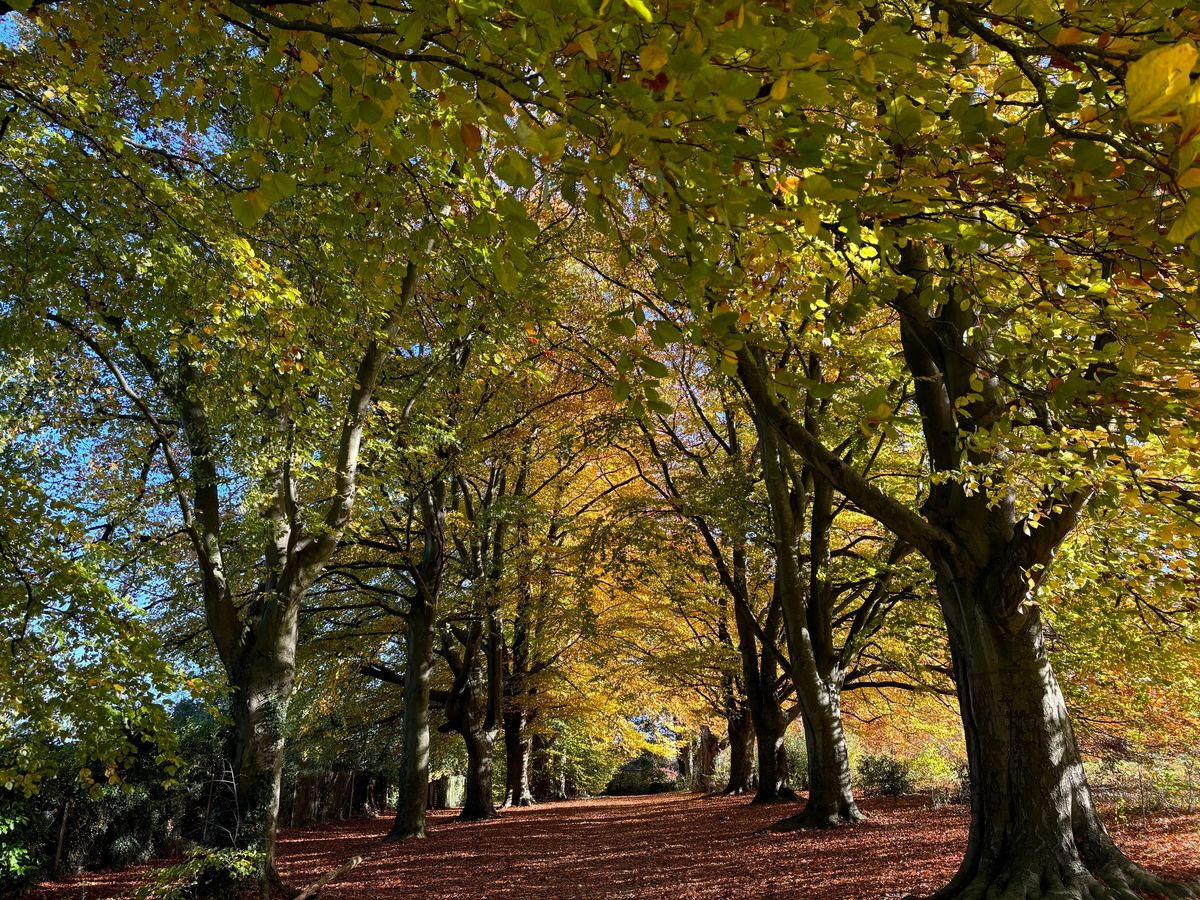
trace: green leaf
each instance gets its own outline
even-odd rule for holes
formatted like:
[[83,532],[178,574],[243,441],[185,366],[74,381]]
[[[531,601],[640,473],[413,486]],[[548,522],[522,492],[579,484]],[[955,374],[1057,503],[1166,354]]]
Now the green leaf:
[[683,336],[679,329],[671,322],[664,320],[654,322],[650,329],[651,338],[657,347],[662,348],[672,343],[678,343],[683,340]]
[[796,72],[790,76],[791,94],[805,103],[814,106],[832,103],[834,99],[828,88],[828,82],[818,74],[810,72]]
[[644,357],[641,364],[643,371],[654,378],[663,379],[668,377],[669,373],[668,367],[659,360],[649,357]]
[[239,223],[245,228],[251,228],[263,217],[269,208],[270,202],[257,188],[230,199],[232,212]]
[[524,156],[513,151],[509,151],[501,156],[497,162],[495,169],[498,176],[509,185],[518,188],[527,188],[532,186],[535,180],[532,166]]
[[608,324],[608,328],[616,334],[629,338],[633,337],[636,331],[636,324],[630,319],[619,316],[609,317]]

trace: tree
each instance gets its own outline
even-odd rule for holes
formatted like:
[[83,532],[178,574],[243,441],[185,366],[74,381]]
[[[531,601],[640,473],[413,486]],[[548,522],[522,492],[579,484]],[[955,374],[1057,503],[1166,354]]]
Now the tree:
[[[294,8],[248,0],[174,7],[138,2],[117,7],[50,1],[36,3],[22,43],[5,42],[3,92],[13,107],[0,127],[22,252],[12,257],[28,323],[49,315],[105,368],[96,389],[117,389],[122,413],[140,421],[134,443],[172,448],[164,463],[206,581],[216,584],[214,515],[217,436],[231,435],[224,467],[245,479],[245,497],[288,505],[292,460],[309,462],[302,495],[326,515],[266,517],[269,529],[296,537],[304,547],[274,545],[261,522],[245,572],[268,619],[291,610],[348,526],[363,392],[353,369],[385,349],[367,312],[398,307],[372,277],[424,255],[416,223],[441,209],[411,195],[440,194],[448,176],[466,198],[460,232],[507,292],[528,272],[536,219],[509,192],[542,176],[613,242],[618,271],[644,246],[662,305],[719,371],[740,378],[767,433],[798,460],[811,471],[813,495],[829,486],[930,562],[948,631],[974,783],[972,839],[961,872],[941,896],[1128,895],[1167,887],[1121,858],[1096,818],[1036,603],[1055,555],[1083,517],[1143,480],[1137,447],[1160,443],[1171,455],[1194,436],[1195,400],[1177,385],[1196,368],[1194,273],[1198,208],[1195,13],[1156,0],[1131,11],[1114,3],[880,4],[664,6],[629,1],[567,15],[541,2],[450,9],[422,0],[398,15],[389,3],[313,3]],[[840,423],[919,422],[923,493],[866,478],[804,413],[815,392],[827,393]],[[914,399],[860,410],[857,381],[809,365],[881,336]],[[634,415],[664,411],[653,354],[625,352],[620,389]],[[329,333],[337,360],[302,375],[286,329],[299,309]],[[263,386],[250,405],[213,402],[219,376]],[[637,293],[612,320],[615,334],[635,337],[650,305]],[[331,262],[319,233],[323,220],[349,235],[346,267]],[[1193,490],[1185,471],[1147,483],[1167,503]],[[297,303],[288,288],[316,281],[320,303]],[[789,531],[784,492],[774,478],[777,528]],[[230,673],[254,668],[237,660],[214,625]],[[229,600],[210,604],[216,619],[231,620]],[[231,305],[253,339],[228,326]],[[340,299],[364,318],[337,317]],[[201,83],[181,60],[203,61]]]

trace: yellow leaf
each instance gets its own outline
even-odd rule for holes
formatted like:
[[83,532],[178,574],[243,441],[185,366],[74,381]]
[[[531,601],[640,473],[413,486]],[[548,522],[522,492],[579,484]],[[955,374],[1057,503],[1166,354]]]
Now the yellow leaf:
[[811,206],[805,205],[797,208],[796,212],[806,232],[810,235],[815,235],[819,232],[821,225],[820,215],[818,210]]
[[624,0],[626,6],[631,9],[648,22],[653,21],[653,15],[647,4],[642,0]]
[[1200,168],[1192,168],[1178,176],[1177,183],[1181,188],[1189,189],[1200,188]]
[[464,145],[469,151],[473,153],[479,150],[482,145],[482,134],[480,128],[473,123],[465,122],[460,125],[460,136]]
[[789,84],[788,75],[784,76],[775,81],[771,88],[770,95],[773,100],[781,101],[787,96]]
[[301,69],[308,74],[315,74],[320,68],[320,63],[314,55],[302,49],[299,53],[299,60]]
[[662,68],[666,63],[668,59],[668,54],[664,49],[655,44],[648,44],[643,47],[639,53],[639,60],[642,69],[649,72],[653,72]]
[[1126,77],[1127,111],[1132,122],[1156,121],[1174,114],[1190,87],[1190,74],[1198,55],[1195,46],[1188,40],[1170,47],[1162,47],[1151,51],[1129,65]]
[[1055,45],[1060,46],[1079,43],[1084,34],[1082,30],[1076,27],[1071,26],[1060,29],[1055,38]]
[[587,57],[595,61],[598,57],[592,36],[589,32],[584,32],[576,37],[576,42]]
[[1169,231],[1167,237],[1172,242],[1181,243],[1200,230],[1200,197],[1192,197],[1178,216]]

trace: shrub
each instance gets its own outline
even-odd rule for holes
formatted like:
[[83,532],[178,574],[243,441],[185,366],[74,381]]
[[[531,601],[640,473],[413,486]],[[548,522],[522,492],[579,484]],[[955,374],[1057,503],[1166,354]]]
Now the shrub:
[[914,788],[911,763],[893,756],[882,754],[864,754],[859,763],[859,782],[865,793],[889,796],[898,796],[912,792]]
[[191,851],[185,862],[159,870],[150,883],[137,889],[132,896],[136,900],[230,900],[254,895],[259,887],[259,879],[265,860],[262,852],[247,850],[209,850],[198,848]]
[[790,730],[784,737],[784,746],[788,767],[788,782],[793,789],[798,790],[807,788],[809,779],[808,760],[804,737],[802,733],[798,734]]
[[969,804],[971,800],[971,781],[969,764],[964,762],[958,765],[956,769],[956,790],[951,796],[951,802],[962,804]]
[[0,896],[19,896],[36,881],[43,862],[35,849],[40,835],[35,837],[36,823],[16,804],[5,802],[0,804]]
[[666,768],[660,758],[648,752],[644,752],[640,757],[625,764],[613,775],[604,790],[605,794],[612,796],[637,795],[662,793],[676,790],[680,787],[675,773]]

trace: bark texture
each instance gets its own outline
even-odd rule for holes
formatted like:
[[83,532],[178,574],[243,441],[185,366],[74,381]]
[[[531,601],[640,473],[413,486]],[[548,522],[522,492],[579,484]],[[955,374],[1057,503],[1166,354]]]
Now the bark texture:
[[737,795],[749,793],[754,790],[755,784],[754,761],[754,746],[755,738],[753,725],[748,708],[743,705],[727,720],[727,739],[730,755],[730,765],[728,781],[723,793]]
[[530,767],[530,789],[535,802],[542,802],[553,799],[562,799],[562,795],[557,790],[557,784],[554,771],[554,737],[541,734],[533,734]]
[[529,764],[532,739],[527,732],[525,713],[521,709],[504,713],[504,733],[506,768],[506,786],[503,806],[527,806],[533,803],[534,799],[530,786]]
[[403,692],[403,714],[396,817],[387,840],[400,840],[426,837],[426,817],[429,787],[431,683],[434,665],[435,610],[429,603],[416,603],[410,610],[406,632],[406,674]]

